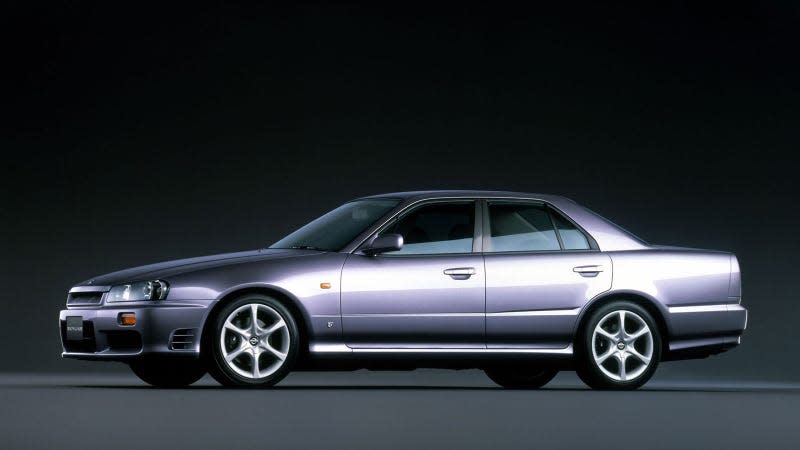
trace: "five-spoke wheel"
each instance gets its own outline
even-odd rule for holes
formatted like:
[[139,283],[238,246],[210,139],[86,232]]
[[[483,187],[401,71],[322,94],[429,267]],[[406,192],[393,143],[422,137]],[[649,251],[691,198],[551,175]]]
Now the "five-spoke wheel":
[[635,389],[644,384],[652,375],[659,361],[661,344],[657,326],[648,312],[636,304],[628,302],[614,302],[598,309],[589,318],[577,344],[579,352],[578,374],[590,387],[604,389]]
[[226,385],[249,386],[271,386],[279,381],[290,371],[298,346],[298,331],[292,316],[282,303],[270,297],[258,295],[246,295],[228,304],[215,316],[211,335],[206,337],[210,356],[209,371],[217,380]]

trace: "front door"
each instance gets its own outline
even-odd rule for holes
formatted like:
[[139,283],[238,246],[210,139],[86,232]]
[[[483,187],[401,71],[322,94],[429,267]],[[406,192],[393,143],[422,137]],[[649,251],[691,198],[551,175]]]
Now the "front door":
[[350,256],[343,267],[341,285],[341,305],[343,329],[346,345],[356,348],[485,348],[485,279],[483,257],[476,249],[476,201],[436,201],[422,204],[402,214],[379,233],[399,233],[405,238],[402,250],[371,256],[355,253]]

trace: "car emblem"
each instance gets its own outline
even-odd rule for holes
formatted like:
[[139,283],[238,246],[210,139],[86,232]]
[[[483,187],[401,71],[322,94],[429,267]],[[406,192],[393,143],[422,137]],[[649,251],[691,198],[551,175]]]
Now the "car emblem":
[[259,343],[259,339],[256,337],[254,336],[249,339],[249,343],[253,346],[255,346]]

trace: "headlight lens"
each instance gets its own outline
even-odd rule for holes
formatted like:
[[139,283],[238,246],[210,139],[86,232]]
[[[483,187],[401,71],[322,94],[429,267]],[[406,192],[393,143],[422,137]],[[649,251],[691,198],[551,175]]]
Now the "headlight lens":
[[162,300],[166,298],[169,288],[168,284],[164,281],[160,280],[146,281],[114,286],[110,290],[107,296],[106,302],[144,301],[147,300]]

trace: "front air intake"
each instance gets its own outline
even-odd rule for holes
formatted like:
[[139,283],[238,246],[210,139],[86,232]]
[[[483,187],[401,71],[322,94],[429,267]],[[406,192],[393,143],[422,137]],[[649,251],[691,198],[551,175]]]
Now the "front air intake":
[[174,350],[178,351],[183,350],[193,350],[195,341],[195,329],[178,329],[173,332],[169,345],[170,350]]
[[97,305],[101,303],[103,292],[76,292],[68,294],[67,300],[67,305]]

